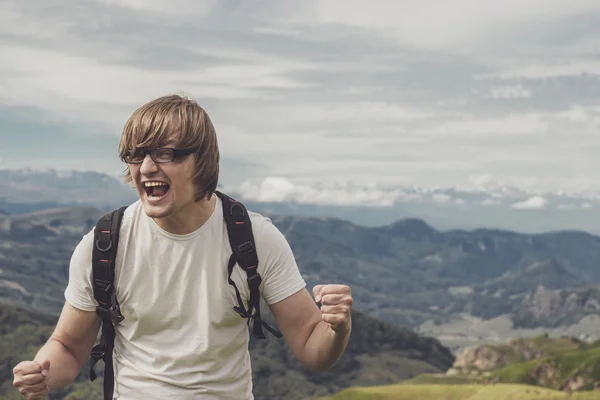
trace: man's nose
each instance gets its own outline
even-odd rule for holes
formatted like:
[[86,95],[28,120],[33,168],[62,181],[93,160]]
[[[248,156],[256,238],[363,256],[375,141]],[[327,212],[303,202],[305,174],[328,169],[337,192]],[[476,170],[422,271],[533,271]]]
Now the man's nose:
[[152,158],[151,159],[150,153],[147,153],[144,158],[140,167],[140,171],[143,175],[144,174],[150,173],[156,171],[158,168],[157,164],[156,164]]

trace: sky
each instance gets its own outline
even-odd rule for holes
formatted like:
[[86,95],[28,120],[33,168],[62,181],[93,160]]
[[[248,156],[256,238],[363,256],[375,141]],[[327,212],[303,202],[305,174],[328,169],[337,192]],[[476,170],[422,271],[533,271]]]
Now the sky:
[[197,100],[207,111],[216,127],[222,156],[222,183],[243,185],[275,185],[281,189],[355,183],[363,185],[414,185],[422,187],[474,187],[497,184],[554,192],[600,192],[600,46],[600,2],[589,0],[543,0],[486,2],[472,0],[372,1],[340,0],[271,1],[111,0],[2,0],[0,10],[0,169],[22,168],[95,170],[115,175],[124,170],[117,157],[117,145],[125,120],[142,104],[165,94],[180,93]]

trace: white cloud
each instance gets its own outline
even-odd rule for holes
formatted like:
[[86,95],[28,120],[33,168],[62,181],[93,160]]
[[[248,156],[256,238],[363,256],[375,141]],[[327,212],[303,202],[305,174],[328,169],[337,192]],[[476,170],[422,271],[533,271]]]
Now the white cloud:
[[244,182],[239,188],[243,197],[249,200],[268,202],[291,202],[321,204],[346,205],[392,206],[398,193],[397,190],[386,191],[373,185],[367,186],[347,184],[319,186],[303,184],[295,184],[285,178],[279,177],[269,177],[257,184],[250,181]]
[[238,194],[244,199],[263,202],[311,204],[350,206],[400,207],[431,204],[431,200],[441,205],[460,207],[466,205],[475,209],[479,206],[497,206],[514,210],[531,211],[545,209],[550,202],[549,197],[558,203],[557,210],[570,210],[576,208],[575,203],[581,202],[581,209],[590,209],[600,200],[600,196],[587,199],[580,195],[568,195],[570,201],[561,203],[562,199],[553,194],[533,194],[515,189],[510,192],[505,188],[497,192],[486,190],[474,193],[450,187],[441,187],[436,189],[407,185],[389,185],[371,184],[367,185],[349,181],[323,183],[305,182],[281,176],[272,176],[264,179],[246,180],[239,185],[226,187],[225,190]]
[[512,208],[517,209],[524,209],[531,210],[542,209],[546,207],[547,201],[544,197],[540,196],[534,196],[524,201],[515,203],[512,206]]
[[515,86],[503,86],[495,87],[491,89],[491,94],[492,98],[499,99],[503,99],[526,98],[531,97],[531,90],[527,89],[520,85]]
[[501,202],[497,200],[489,198],[485,199],[480,203],[483,205],[496,205],[501,204]]
[[504,80],[525,79],[551,79],[571,77],[578,77],[584,74],[589,74],[600,75],[600,61],[590,60],[585,60],[578,58],[554,64],[532,64],[523,66],[513,67],[497,73],[481,74],[476,74],[473,78],[477,80],[490,79],[494,80],[499,79]]
[[204,0],[201,2],[186,0],[154,0],[150,1],[144,0],[95,0],[100,3],[110,6],[115,6],[127,8],[134,10],[166,15],[176,15],[183,16],[192,14],[197,16],[207,14],[217,6],[218,0]]
[[559,204],[557,207],[558,209],[563,210],[571,210],[576,208],[576,206],[572,204]]
[[279,177],[269,177],[264,179],[258,187],[246,182],[242,187],[245,197],[254,199],[254,200],[266,202],[282,202],[291,200],[297,189],[295,185],[287,179]]
[[514,0],[483,3],[478,0],[456,0],[451,2],[430,0],[416,2],[391,0],[374,0],[367,2],[356,0],[317,0],[315,18],[321,22],[335,22],[355,25],[371,29],[378,28],[395,35],[398,39],[420,45],[441,48],[445,46],[454,46],[451,51],[460,53],[463,49],[458,46],[478,42],[483,46],[490,46],[485,40],[494,34],[498,35],[526,26],[555,19],[562,16],[599,10],[600,4],[593,0],[564,1],[560,0],[532,0],[525,2]]
[[323,122],[322,121],[334,123],[345,123],[354,126],[361,123],[361,126],[372,126],[375,121],[378,125],[387,124],[400,123],[410,121],[424,121],[435,117],[434,112],[425,109],[413,108],[376,100],[359,100],[348,103],[344,103],[341,98],[339,103],[329,104],[317,104],[305,103],[297,104],[292,108],[285,105],[277,105],[272,109],[280,116],[285,116],[286,121],[290,123]]
[[436,193],[432,195],[432,199],[436,202],[440,203],[444,203],[448,202],[452,199],[449,195],[441,193]]
[[469,182],[477,186],[485,186],[490,184],[495,183],[496,178],[491,174],[489,173],[482,173],[484,174],[470,175],[468,178]]
[[472,115],[465,115],[460,119],[451,120],[442,123],[431,129],[424,129],[424,133],[442,136],[463,137],[475,137],[488,138],[492,135],[504,136],[505,135],[535,135],[544,133],[549,129],[549,124],[543,113],[519,113],[515,112],[501,118],[479,118]]
[[556,114],[557,118],[566,120],[573,123],[584,123],[589,121],[590,117],[586,108],[580,105],[574,105],[565,111],[562,111]]
[[[219,67],[199,67],[195,70],[181,71],[150,70],[131,66],[102,63],[89,58],[63,54],[48,50],[24,48],[0,43],[0,50],[5,60],[0,66],[0,73],[8,74],[19,72],[18,76],[0,82],[0,102],[15,106],[32,106],[49,111],[59,120],[97,121],[118,120],[122,125],[125,110],[130,113],[138,106],[152,98],[182,90],[186,93],[208,94],[223,99],[245,99],[249,101],[255,97],[254,88],[299,88],[303,86],[282,74],[297,67],[293,63],[267,58],[247,58],[243,65],[223,65]],[[115,108],[124,112],[104,114]],[[104,113],[97,112],[99,105]]]

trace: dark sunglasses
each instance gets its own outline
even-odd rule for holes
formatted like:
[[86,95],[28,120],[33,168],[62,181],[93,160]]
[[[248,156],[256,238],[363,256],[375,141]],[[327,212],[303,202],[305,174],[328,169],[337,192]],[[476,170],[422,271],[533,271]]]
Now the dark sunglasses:
[[197,151],[197,148],[159,148],[151,150],[137,150],[133,155],[128,151],[123,157],[123,161],[129,164],[141,164],[143,161],[148,153],[155,163],[168,163],[173,161],[177,158],[189,155]]

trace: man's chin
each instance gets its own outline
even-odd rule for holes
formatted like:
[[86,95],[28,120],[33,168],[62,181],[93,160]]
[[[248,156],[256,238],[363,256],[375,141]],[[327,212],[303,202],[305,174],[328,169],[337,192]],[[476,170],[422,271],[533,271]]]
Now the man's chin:
[[163,205],[157,205],[153,204],[143,201],[144,210],[147,216],[154,219],[158,219],[167,217],[170,213],[170,208]]

